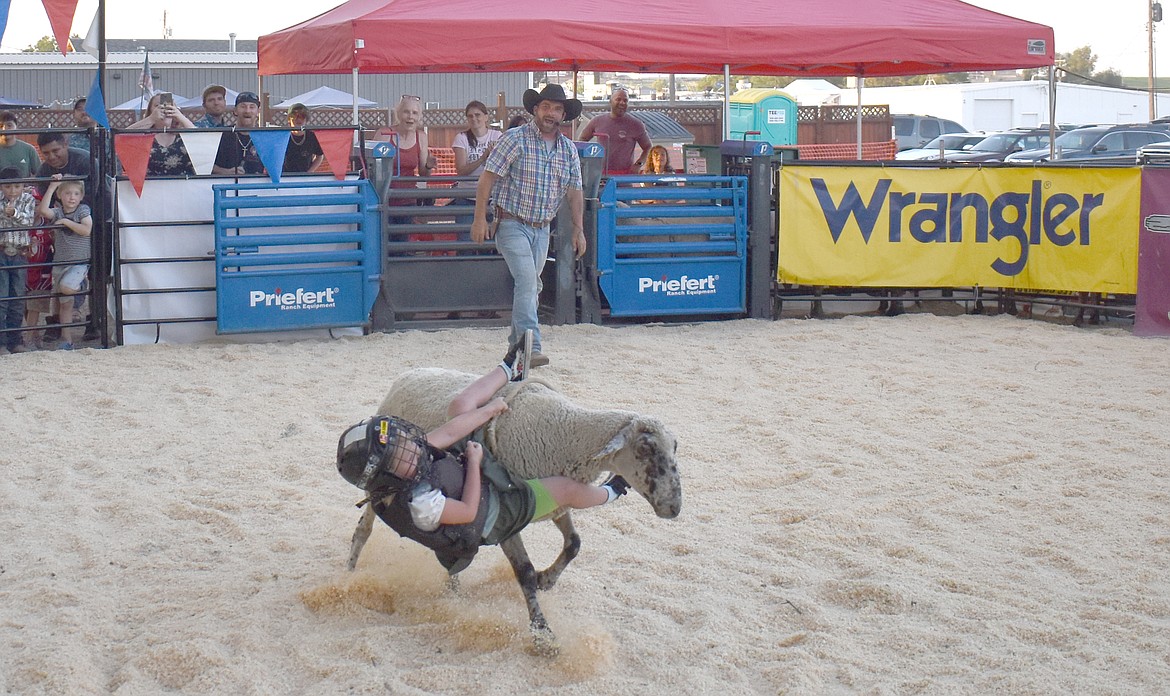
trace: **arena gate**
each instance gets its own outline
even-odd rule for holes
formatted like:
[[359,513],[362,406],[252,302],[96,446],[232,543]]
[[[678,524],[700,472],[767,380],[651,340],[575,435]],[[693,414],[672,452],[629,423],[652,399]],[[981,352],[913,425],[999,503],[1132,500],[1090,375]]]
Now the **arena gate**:
[[736,314],[746,312],[747,249],[748,237],[747,212],[748,178],[740,176],[619,176],[610,178],[601,192],[597,239],[597,268],[600,284],[614,317],[722,314]]
[[215,234],[217,332],[221,334],[315,328],[368,326],[368,318],[381,282],[381,245],[377,198],[369,180],[302,183],[234,183],[212,185]]

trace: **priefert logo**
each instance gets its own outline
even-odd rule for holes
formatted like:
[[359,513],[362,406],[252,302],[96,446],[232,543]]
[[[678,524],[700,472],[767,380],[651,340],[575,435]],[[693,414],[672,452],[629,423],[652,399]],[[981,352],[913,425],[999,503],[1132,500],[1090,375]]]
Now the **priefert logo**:
[[692,278],[685,275],[673,279],[663,275],[659,280],[647,277],[639,277],[638,288],[639,293],[649,292],[654,293],[664,293],[669,296],[714,294],[716,290],[716,283],[719,279],[719,275],[709,275],[699,278]]
[[267,307],[275,306],[281,309],[312,309],[332,307],[336,305],[336,297],[340,292],[339,288],[334,287],[316,291],[308,291],[301,287],[292,292],[283,292],[278,286],[273,293],[267,293],[262,290],[253,290],[249,292],[250,307],[254,308],[260,305]]

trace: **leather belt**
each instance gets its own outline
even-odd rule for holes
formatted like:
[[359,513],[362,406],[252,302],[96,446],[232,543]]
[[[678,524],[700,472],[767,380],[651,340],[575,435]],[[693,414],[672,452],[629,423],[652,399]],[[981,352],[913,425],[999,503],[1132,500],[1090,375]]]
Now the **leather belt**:
[[547,226],[551,223],[551,220],[543,222],[534,222],[513,214],[497,206],[496,209],[496,216],[497,220],[507,220],[509,219],[518,221],[527,226],[535,228],[539,228]]

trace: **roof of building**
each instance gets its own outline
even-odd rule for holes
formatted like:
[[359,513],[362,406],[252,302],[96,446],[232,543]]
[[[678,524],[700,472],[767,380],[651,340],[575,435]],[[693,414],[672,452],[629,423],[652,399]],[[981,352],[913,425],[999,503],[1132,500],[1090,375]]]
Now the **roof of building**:
[[[200,39],[196,40],[178,39],[107,39],[107,51],[114,52],[136,52],[142,49],[160,53],[166,52],[175,53],[207,53],[230,52],[231,38],[223,39]],[[257,48],[257,41],[253,39],[246,40],[236,39],[236,51],[256,53]]]
[[[256,52],[152,52],[150,54],[150,61],[153,66],[162,66],[190,65],[202,67],[211,64],[254,65],[258,62]],[[21,53],[0,53],[0,66],[30,66],[71,67],[92,66],[97,64],[97,59],[85,52],[74,52],[64,55],[57,53],[37,52]],[[144,63],[145,52],[133,52],[111,52],[107,54],[107,65],[111,67],[140,66]]]

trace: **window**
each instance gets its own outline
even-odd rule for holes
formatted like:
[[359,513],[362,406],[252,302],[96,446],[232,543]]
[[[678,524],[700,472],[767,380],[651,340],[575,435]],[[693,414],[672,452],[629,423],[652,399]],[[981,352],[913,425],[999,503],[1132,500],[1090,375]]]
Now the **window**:
[[1126,134],[1122,132],[1112,133],[1105,136],[1092,148],[1094,152],[1103,152],[1119,151],[1124,149],[1124,137]]
[[924,140],[931,140],[941,135],[940,125],[938,121],[931,119],[923,119],[920,123],[920,137]]

